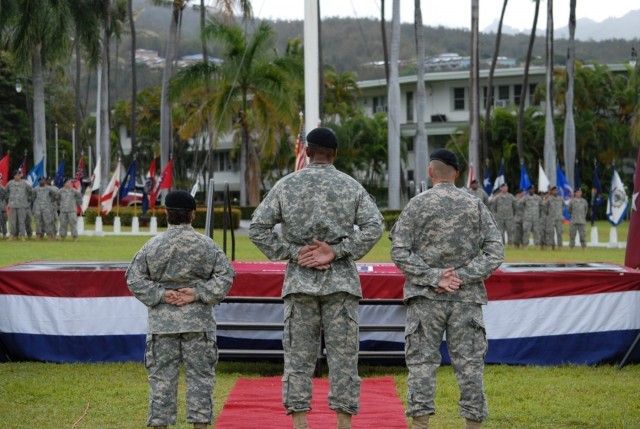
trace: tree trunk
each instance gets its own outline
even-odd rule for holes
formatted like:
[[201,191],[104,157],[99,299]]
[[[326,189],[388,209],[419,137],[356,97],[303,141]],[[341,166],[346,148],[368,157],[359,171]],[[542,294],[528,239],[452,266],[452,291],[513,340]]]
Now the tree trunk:
[[32,68],[33,90],[33,119],[34,125],[33,148],[33,161],[35,166],[44,156],[45,175],[47,175],[46,150],[46,119],[45,100],[44,77],[43,73],[41,52],[42,44],[35,44],[32,49]]
[[474,167],[474,178],[477,178],[479,167],[479,156],[478,156],[480,141],[480,136],[479,87],[479,0],[471,0],[471,48],[470,81],[471,85],[470,96],[470,124],[469,147],[469,164]]
[[570,0],[569,37],[567,52],[566,72],[567,74],[566,82],[565,103],[566,112],[565,115],[564,140],[564,163],[566,176],[572,188],[577,185],[575,182],[574,173],[576,154],[576,142],[575,125],[573,109],[574,105],[574,81],[575,59],[575,40],[576,18],[576,0]]
[[[415,162],[415,184],[418,188],[422,182],[427,183],[427,177],[428,151],[427,136],[425,130],[425,124],[424,113],[426,109],[426,93],[424,80],[425,68],[425,52],[424,29],[421,10],[421,0],[415,0],[415,32],[417,59],[417,77],[416,100],[416,109]],[[415,188],[411,190],[412,195],[415,190]]]
[[518,159],[523,160],[524,158],[524,143],[523,138],[524,122],[524,118],[526,99],[529,93],[528,84],[529,71],[533,48],[535,42],[537,23],[539,12],[540,0],[535,0],[535,9],[533,22],[531,31],[529,41],[523,74],[523,80],[520,98],[518,113],[517,142]]
[[180,2],[174,0],[165,56],[165,65],[163,75],[161,92],[160,125],[160,149],[162,169],[167,164],[170,158],[172,134],[172,116],[171,105],[169,97],[169,85],[172,74],[175,56],[177,39],[177,31],[180,12]]
[[400,95],[398,63],[399,58],[400,38],[400,0],[393,0],[392,34],[391,41],[390,72],[390,82],[388,88],[388,171],[389,178],[388,183],[388,208],[392,210],[400,209],[400,196],[402,192],[400,176],[400,108]]
[[81,84],[82,65],[81,48],[77,31],[76,32],[75,45],[76,67],[76,78],[74,84],[74,108],[75,122],[74,126],[76,131],[75,132],[76,139],[75,144],[75,149],[78,159],[83,150],[82,139],[80,130],[82,130],[83,123],[82,106],[80,90]]
[[132,5],[133,0],[128,0],[128,9],[130,25],[131,39],[131,83],[132,87],[131,100],[131,123],[130,127],[132,155],[132,159],[135,159],[137,152],[136,129],[137,125],[137,75],[135,53],[136,55],[136,35],[135,24]]
[[554,53],[553,8],[553,0],[547,0],[547,19],[546,42],[546,92],[545,117],[544,163],[545,170],[551,185],[557,185],[556,168],[557,157],[555,141],[554,112],[553,85],[553,70],[554,64],[553,57]]
[[383,56],[385,72],[385,75],[387,86],[389,85],[389,75],[390,77],[388,46],[386,32],[385,6],[385,0],[381,0],[381,32],[382,40]]
[[111,0],[105,2],[105,13],[102,32],[102,59],[100,64],[102,76],[100,88],[99,89],[101,93],[99,111],[100,131],[98,138],[99,144],[99,150],[98,155],[101,159],[101,180],[100,189],[105,190],[109,181],[111,154],[110,134],[109,87],[109,59],[110,51],[109,46],[111,19]]

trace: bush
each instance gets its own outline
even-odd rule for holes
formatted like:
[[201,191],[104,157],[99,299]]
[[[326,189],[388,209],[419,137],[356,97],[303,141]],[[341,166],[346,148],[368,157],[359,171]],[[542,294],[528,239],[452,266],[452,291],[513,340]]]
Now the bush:
[[[134,211],[133,207],[127,207],[125,208],[120,208],[118,212],[122,226],[131,226]],[[196,216],[192,224],[194,228],[204,228],[206,223],[207,208],[198,208],[196,211]],[[213,219],[213,227],[219,229],[223,227],[223,208],[214,208]],[[144,227],[149,225],[152,212],[148,211],[143,215],[138,207],[135,211],[139,219],[139,225]],[[167,223],[166,214],[163,208],[155,211],[158,227],[166,227]],[[232,209],[232,225],[234,229],[238,229],[240,224],[241,212],[239,209]],[[97,210],[90,210],[85,213],[85,220],[87,224],[95,224]],[[113,225],[114,218],[116,215],[116,211],[112,211],[106,215],[102,215],[103,225]]]
[[241,213],[241,219],[246,220],[250,220],[254,211],[255,211],[256,207],[254,206],[242,206],[237,208]]
[[381,210],[381,214],[383,215],[384,224],[387,231],[390,231],[393,226],[397,220],[401,212],[401,210]]

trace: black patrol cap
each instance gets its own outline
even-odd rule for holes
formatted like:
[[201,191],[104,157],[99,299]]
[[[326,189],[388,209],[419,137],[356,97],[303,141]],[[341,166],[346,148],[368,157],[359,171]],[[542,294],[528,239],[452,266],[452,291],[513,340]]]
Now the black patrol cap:
[[479,183],[477,179],[473,179],[471,182],[471,184],[477,184]]
[[176,190],[168,193],[165,199],[165,205],[166,209],[171,210],[175,210],[192,211],[196,209],[196,204],[195,200],[188,191],[181,190]]
[[437,160],[443,162],[443,163],[452,167],[457,171],[459,171],[459,167],[456,155],[448,149],[442,148],[437,150],[430,154],[430,160]]
[[322,147],[332,149],[337,149],[338,145],[338,141],[336,136],[332,129],[319,127],[312,130],[306,135],[306,139],[307,143],[311,146]]

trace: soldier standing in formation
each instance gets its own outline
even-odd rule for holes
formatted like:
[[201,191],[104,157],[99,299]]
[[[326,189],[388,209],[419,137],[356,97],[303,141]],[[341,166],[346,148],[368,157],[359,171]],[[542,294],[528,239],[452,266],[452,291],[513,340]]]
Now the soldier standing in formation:
[[532,185],[529,189],[527,195],[524,200],[523,231],[523,242],[525,247],[528,247],[530,239],[530,234],[533,233],[534,246],[542,247],[540,229],[541,231],[540,224],[542,205],[542,198],[535,193],[535,186]]
[[[337,154],[338,141],[333,131],[327,128],[316,128],[307,135],[309,164],[303,169],[284,177],[277,182],[254,212],[249,230],[249,239],[271,260],[288,260],[282,294],[285,304],[283,345],[284,353],[283,401],[287,414],[292,414],[295,429],[308,429],[307,412],[311,410],[312,388],[312,376],[315,368],[322,329],[324,333],[330,382],[329,408],[337,412],[338,429],[351,428],[351,417],[359,412],[360,380],[358,373],[358,305],[362,294],[358,272],[354,261],[366,255],[381,237],[383,230],[383,219],[373,199],[357,181],[336,169],[333,164]],[[282,234],[277,234],[273,229],[276,224],[282,224]]]
[[11,235],[9,240],[16,240],[19,236],[22,241],[26,240],[27,233],[26,226],[27,213],[31,204],[32,192],[32,187],[27,181],[22,179],[22,173],[19,169],[14,172],[14,179],[8,182],[6,188],[7,192],[8,204],[10,211],[10,215]]
[[564,218],[563,214],[564,202],[562,198],[558,194],[557,186],[552,186],[550,189],[550,194],[545,203],[547,211],[546,229],[546,233],[548,243],[554,251],[557,245],[558,250],[561,250],[563,245],[563,237],[562,239]]
[[516,200],[516,206],[514,214],[514,234],[513,245],[517,248],[521,247],[524,243],[523,238],[523,230],[524,200],[525,192],[521,187],[517,192],[515,196]]
[[187,387],[186,391],[187,411],[186,419],[196,429],[206,429],[213,420],[213,391],[215,383],[215,368],[218,358],[216,339],[216,325],[212,306],[222,301],[231,287],[235,273],[225,255],[212,239],[196,232],[190,224],[195,216],[196,203],[191,195],[184,191],[171,191],[165,199],[168,227],[167,231],[149,240],[134,257],[126,273],[127,285],[134,296],[148,307],[148,331],[145,358],[145,365],[148,371],[150,389],[148,426],[163,429],[176,423],[177,413],[177,397],[180,361],[184,363]]
[[575,245],[575,238],[577,232],[579,234],[580,242],[582,249],[586,249],[586,219],[588,208],[588,204],[586,200],[582,198],[582,191],[579,187],[575,189],[573,198],[570,201],[568,207],[568,212],[570,216],[569,239],[569,245],[572,249]]
[[7,192],[5,187],[0,184],[0,233],[5,240],[8,232],[7,227],[7,216],[6,212],[7,198]]
[[61,240],[64,240],[67,234],[69,227],[74,241],[76,240],[78,235],[77,230],[77,206],[82,203],[82,196],[80,192],[74,188],[72,178],[65,181],[63,188],[59,192],[60,227],[59,232]]
[[489,198],[487,194],[482,187],[479,186],[479,184],[478,180],[474,179],[471,183],[470,187],[468,190],[469,193],[475,196],[481,200],[485,205],[489,206]]
[[482,307],[488,302],[484,281],[504,260],[504,250],[501,233],[489,209],[477,199],[454,187],[459,165],[455,155],[446,149],[439,149],[430,155],[429,174],[434,184],[433,188],[414,197],[403,210],[391,232],[392,245],[391,256],[394,262],[405,275],[404,298],[407,308],[405,353],[408,370],[408,403],[407,416],[413,417],[413,429],[426,429],[431,415],[435,413],[436,374],[441,362],[440,348],[445,332],[447,345],[460,390],[459,411],[466,420],[466,428],[472,429],[479,428],[488,414],[488,409],[483,379],[484,359],[487,349],[487,342]]
[[53,186],[48,185],[45,177],[39,177],[39,186],[33,189],[34,198],[33,207],[33,211],[36,223],[36,235],[38,240],[42,240],[46,233],[49,240],[55,239],[55,216],[54,212],[56,208],[58,196],[58,189]]
[[492,197],[491,205],[495,218],[502,234],[503,242],[505,243],[514,244],[514,219],[517,203],[515,197],[508,192],[508,185],[505,183],[500,186],[499,192]]

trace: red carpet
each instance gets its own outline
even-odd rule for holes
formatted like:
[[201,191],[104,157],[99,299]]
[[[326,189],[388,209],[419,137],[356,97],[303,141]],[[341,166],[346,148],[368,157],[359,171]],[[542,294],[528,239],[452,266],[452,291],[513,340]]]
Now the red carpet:
[[[256,379],[239,379],[231,392],[215,425],[215,429],[271,429],[292,428],[292,418],[286,415],[281,400],[281,377],[271,377]],[[397,429],[407,429],[402,403],[397,394],[392,376],[383,378],[363,379],[361,386],[361,396],[360,413],[352,418],[352,429],[374,428]],[[329,380],[313,378],[313,391],[312,410],[308,415],[310,429],[330,429],[336,427],[336,413],[328,408],[327,398],[329,387]]]

